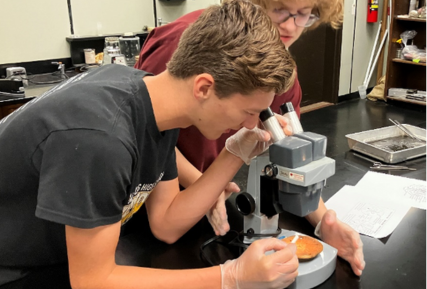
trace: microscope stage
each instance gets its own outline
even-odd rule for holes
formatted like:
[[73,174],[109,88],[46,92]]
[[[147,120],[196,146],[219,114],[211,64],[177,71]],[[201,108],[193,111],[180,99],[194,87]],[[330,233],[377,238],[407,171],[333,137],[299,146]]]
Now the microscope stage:
[[[323,246],[323,251],[317,256],[311,260],[303,261],[300,260],[299,265],[298,271],[299,273],[296,281],[289,286],[288,289],[306,289],[315,287],[327,280],[332,274],[335,271],[337,254],[337,249],[319,240]],[[297,235],[305,235],[298,232],[286,230],[282,229],[282,233],[277,238],[286,237]]]

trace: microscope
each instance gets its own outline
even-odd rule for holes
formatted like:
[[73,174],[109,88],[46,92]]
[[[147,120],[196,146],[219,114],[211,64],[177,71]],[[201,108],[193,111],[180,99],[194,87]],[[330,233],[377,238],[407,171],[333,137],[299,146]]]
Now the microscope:
[[[312,132],[304,132],[290,102],[281,106],[281,110],[288,119],[293,130],[293,136],[286,136],[270,108],[260,113],[260,118],[266,130],[270,132],[273,142],[267,151],[253,159],[250,164],[247,185],[247,191],[240,194],[236,197],[236,207],[244,217],[244,243],[249,244],[258,239],[268,237],[275,237],[280,238],[303,234],[297,232],[280,229],[278,225],[279,219],[279,213],[286,211],[301,217],[305,216],[317,209],[321,193],[326,183],[326,179],[335,173],[335,161],[325,156],[326,152],[326,137]],[[296,289],[312,288],[324,282],[335,271],[337,251],[338,250],[321,241],[324,250],[313,259],[305,261],[300,260],[298,278],[287,288]]]

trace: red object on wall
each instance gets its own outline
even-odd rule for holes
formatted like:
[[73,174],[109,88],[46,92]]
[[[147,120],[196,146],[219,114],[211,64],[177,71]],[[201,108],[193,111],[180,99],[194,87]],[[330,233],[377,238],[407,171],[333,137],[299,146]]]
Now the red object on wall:
[[367,22],[370,23],[374,23],[378,21],[378,9],[379,5],[378,4],[378,0],[368,0],[368,5],[367,18]]

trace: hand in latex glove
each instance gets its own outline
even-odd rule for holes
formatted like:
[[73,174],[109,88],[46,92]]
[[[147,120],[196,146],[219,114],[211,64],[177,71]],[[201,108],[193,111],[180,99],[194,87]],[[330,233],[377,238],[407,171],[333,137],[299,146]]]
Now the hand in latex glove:
[[251,159],[265,151],[271,144],[271,135],[266,131],[256,127],[250,130],[246,128],[242,128],[233,135],[229,137],[226,141],[225,146],[228,151],[233,154],[241,158],[246,164],[250,164]]
[[216,235],[225,235],[230,229],[228,221],[226,208],[225,201],[229,198],[232,193],[236,193],[240,191],[240,189],[237,184],[233,182],[229,182],[221,194],[216,202],[208,212],[206,215],[210,223],[214,230]]
[[365,264],[363,250],[363,244],[358,233],[353,228],[337,219],[335,211],[329,209],[323,216],[320,227],[320,232],[322,240],[338,250],[338,256],[339,256],[349,262],[355,274],[359,276],[362,274],[362,270],[365,268]]
[[[285,288],[295,281],[298,274],[297,270],[299,265],[296,255],[296,246],[293,244],[288,244],[275,238],[269,238],[256,241],[250,245],[248,249],[238,258],[227,262],[221,266],[222,284],[222,289],[280,289]],[[265,252],[275,250],[276,252],[265,256]]]
[[288,119],[282,115],[275,113],[275,116],[281,126],[282,127],[285,134],[286,135],[288,136],[293,135],[292,127],[288,124]]

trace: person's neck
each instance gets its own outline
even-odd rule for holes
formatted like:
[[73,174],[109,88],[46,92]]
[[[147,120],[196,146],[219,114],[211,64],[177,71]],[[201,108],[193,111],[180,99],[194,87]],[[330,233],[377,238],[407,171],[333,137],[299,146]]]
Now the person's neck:
[[192,110],[193,101],[192,96],[192,87],[188,82],[192,80],[183,80],[172,77],[167,70],[156,76],[149,76],[144,78],[147,88],[149,92],[158,129],[162,131],[178,128],[184,128],[191,125],[191,119],[189,118],[189,114]]

